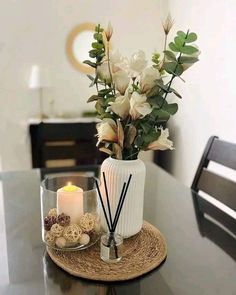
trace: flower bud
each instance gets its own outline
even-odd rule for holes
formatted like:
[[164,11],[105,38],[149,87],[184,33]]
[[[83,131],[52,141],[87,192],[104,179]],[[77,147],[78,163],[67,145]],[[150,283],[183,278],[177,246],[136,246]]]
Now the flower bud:
[[109,22],[106,30],[105,33],[107,41],[108,41],[108,43],[111,38],[113,33],[113,29],[111,23]]

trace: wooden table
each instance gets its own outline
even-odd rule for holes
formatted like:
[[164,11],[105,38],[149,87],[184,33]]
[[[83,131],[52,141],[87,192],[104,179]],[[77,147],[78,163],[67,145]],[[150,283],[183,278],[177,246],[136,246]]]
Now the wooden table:
[[[203,237],[200,233],[193,200],[197,196],[189,189],[154,164],[148,163],[147,168],[144,215],[146,220],[152,223],[159,228],[166,238],[168,247],[168,256],[165,262],[157,269],[145,276],[129,282],[112,284],[97,283],[72,277],[57,267],[45,253],[45,247],[41,240],[40,219],[40,204],[39,193],[40,175],[39,170],[34,170],[22,172],[7,172],[1,174],[2,193],[0,203],[4,202],[4,209],[0,216],[1,253],[0,257],[0,294],[18,295],[69,294],[77,295],[90,294],[127,294],[144,295],[153,294],[170,295],[174,294],[185,295],[222,295],[236,295],[236,242],[234,237],[220,228],[216,230],[210,226],[210,221],[206,219],[206,225]],[[203,220],[201,226],[205,225]]]

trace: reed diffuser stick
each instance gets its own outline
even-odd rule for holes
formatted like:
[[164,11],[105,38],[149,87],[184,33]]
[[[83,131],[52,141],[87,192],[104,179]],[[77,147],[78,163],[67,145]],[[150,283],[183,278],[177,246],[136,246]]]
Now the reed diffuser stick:
[[[130,174],[128,181],[126,186],[126,181],[123,185],[118,204],[115,213],[114,219],[112,221],[112,217],[110,203],[105,174],[103,171],[103,177],[105,189],[106,197],[107,202],[108,214],[107,214],[106,210],[101,193],[97,180],[95,180],[96,186],[100,200],[105,218],[109,231],[108,247],[111,247],[112,240],[114,243],[114,247],[116,258],[118,258],[118,250],[116,245],[115,236],[115,231],[121,212],[124,202],[130,183],[132,176],[132,174]],[[109,213],[109,219],[107,216]]]
[[114,231],[115,232],[117,224],[119,220],[121,212],[124,202],[126,196],[130,183],[132,176],[132,174],[130,174],[125,191],[122,197],[121,204],[120,202],[119,210],[117,214],[116,220],[113,221],[112,228]]
[[105,172],[103,172],[103,177],[105,189],[106,197],[107,204],[109,216],[111,228],[112,229],[113,224],[112,220],[112,216],[111,211],[109,198],[108,193],[107,184],[105,174]]
[[104,204],[102,198],[101,194],[97,180],[95,180],[96,186],[100,200],[103,210],[104,215],[107,223],[108,228],[111,233],[112,230],[112,224],[110,225],[108,220]]

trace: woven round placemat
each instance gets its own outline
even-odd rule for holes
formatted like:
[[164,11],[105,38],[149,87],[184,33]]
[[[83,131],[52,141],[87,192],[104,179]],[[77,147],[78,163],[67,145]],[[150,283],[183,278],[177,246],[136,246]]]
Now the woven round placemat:
[[140,276],[152,270],[161,264],[162,261],[166,258],[167,252],[167,246],[164,238],[160,231],[148,222],[144,221],[142,229],[138,234],[124,241],[123,257],[119,263],[105,263],[100,258],[100,244],[99,242],[95,245],[83,251],[69,252],[65,252],[47,248],[47,251],[53,262],[70,274],[79,277],[99,281],[122,281],[132,279]]

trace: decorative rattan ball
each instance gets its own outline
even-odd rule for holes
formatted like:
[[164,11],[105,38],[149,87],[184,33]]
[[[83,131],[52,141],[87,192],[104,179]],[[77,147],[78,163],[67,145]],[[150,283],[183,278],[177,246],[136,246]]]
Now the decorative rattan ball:
[[57,247],[60,248],[64,248],[66,245],[66,239],[64,237],[60,237],[58,238],[57,238],[55,242]]
[[81,228],[83,231],[84,232],[88,232],[93,230],[95,225],[95,218],[93,214],[89,213],[85,213],[81,218],[79,222],[79,224]]
[[57,237],[57,238],[61,236],[62,236],[64,228],[60,225],[57,223],[55,224],[53,224],[51,228],[51,233],[55,236],[53,237]]
[[53,216],[57,217],[57,208],[53,208],[49,210],[48,215],[49,216]]
[[70,216],[67,215],[63,213],[61,213],[57,218],[57,223],[61,225],[62,226],[66,226],[70,224]]
[[54,245],[55,241],[55,237],[51,232],[51,231],[47,232],[46,232],[45,236],[45,240],[47,244],[52,245]]
[[89,243],[90,239],[89,235],[88,234],[84,234],[84,232],[79,239],[78,242],[82,245],[87,245]]
[[47,232],[48,231],[51,229],[52,225],[56,223],[57,222],[57,218],[54,216],[46,216],[44,219],[44,228]]
[[72,224],[68,226],[64,229],[63,236],[67,241],[72,242],[77,242],[80,237],[81,237],[82,231],[80,227],[76,224]]

